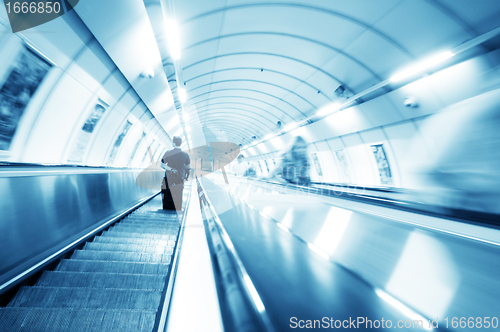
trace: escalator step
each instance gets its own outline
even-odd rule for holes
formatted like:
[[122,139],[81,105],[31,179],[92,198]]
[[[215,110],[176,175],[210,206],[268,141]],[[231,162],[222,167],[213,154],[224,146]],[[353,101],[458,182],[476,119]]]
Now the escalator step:
[[137,223],[130,221],[126,221],[128,222],[121,222],[115,225],[114,227],[118,227],[134,228],[145,229],[143,228],[152,229],[166,229],[170,230],[170,229],[174,230],[179,228],[179,224],[174,224],[170,223],[170,224],[166,223],[160,224],[153,224]]
[[[178,216],[178,211],[170,210],[161,210],[155,209],[157,210],[145,209],[139,209],[131,213],[133,215],[153,215],[159,217],[174,217]],[[161,206],[161,201],[160,204]]]
[[89,260],[65,259],[56,267],[56,271],[88,272],[118,273],[133,274],[147,274],[166,275],[168,272],[169,264],[154,264],[148,263],[126,262],[95,261]]
[[162,222],[146,221],[131,219],[125,219],[121,221],[120,221],[119,225],[134,225],[142,227],[144,226],[147,227],[164,227],[168,226],[173,227],[179,227],[179,223],[175,222]]
[[171,255],[173,252],[173,246],[151,246],[132,244],[121,244],[99,243],[87,242],[82,250],[105,251],[114,251],[127,252],[148,253],[152,253],[167,254]]
[[176,236],[171,234],[170,239],[166,240],[154,239],[142,238],[118,237],[98,236],[93,239],[93,243],[103,243],[132,244],[152,246],[174,246],[176,242]]
[[177,233],[173,234],[156,234],[140,233],[136,233],[129,231],[122,231],[118,230],[118,232],[116,229],[112,231],[107,231],[103,232],[101,236],[112,237],[121,237],[150,239],[161,240],[167,240],[173,237],[176,239],[177,237]]
[[178,230],[178,226],[177,228],[168,229],[170,228],[160,229],[161,228],[151,229],[152,228],[147,229],[139,227],[130,227],[114,226],[107,231],[109,232],[130,233],[146,234],[151,235],[173,235],[177,234]]
[[45,271],[37,282],[36,286],[69,287],[100,288],[134,289],[162,290],[165,285],[165,281],[166,277],[161,275],[131,274],[94,273],[82,272]]
[[152,263],[169,264],[171,259],[171,254],[142,253],[130,252],[106,251],[80,250],[75,250],[70,259],[87,260],[107,261],[122,262],[131,262]]
[[120,224],[112,227],[110,230],[111,231],[117,230],[131,232],[145,233],[156,234],[176,234],[178,231],[179,227],[159,226],[153,226],[155,227],[129,224]]
[[123,309],[156,310],[160,303],[161,295],[161,291],[157,290],[135,290],[113,289],[84,288],[62,287],[48,287],[37,286],[33,287],[22,287],[7,307],[38,307],[45,308],[49,307],[54,308],[89,308],[112,309]]
[[31,332],[49,331],[54,332],[100,332],[104,331],[119,332],[151,332],[153,328],[156,314],[155,311],[147,310],[102,310],[45,308],[10,308],[0,308],[1,332],[16,332],[20,331]]
[[152,221],[179,222],[179,218],[176,214],[174,215],[167,215],[153,214],[151,213],[147,214],[143,214],[133,213],[123,218],[126,219],[149,220]]

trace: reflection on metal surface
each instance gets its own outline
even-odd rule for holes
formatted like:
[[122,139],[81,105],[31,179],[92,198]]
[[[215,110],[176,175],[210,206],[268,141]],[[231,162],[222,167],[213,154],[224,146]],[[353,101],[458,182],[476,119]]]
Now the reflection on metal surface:
[[434,329],[429,326],[428,322],[425,318],[414,311],[393,297],[387,293],[380,289],[375,289],[375,293],[382,299],[396,309],[415,322],[416,321],[422,321],[423,323],[422,325],[424,329],[429,330],[429,331]]
[[441,317],[446,313],[460,283],[460,274],[455,265],[453,257],[449,252],[445,245],[436,239],[419,231],[414,231],[409,237],[396,266],[386,287],[387,291],[426,314]]
[[271,216],[272,210],[273,212],[273,207],[271,206],[267,206],[262,210],[262,214],[264,214],[264,216]]
[[313,244],[311,243],[307,243],[308,247],[314,252],[326,260],[329,260],[330,258],[330,256],[324,251],[319,248]]
[[248,275],[249,274],[245,274],[243,278],[246,286],[247,287],[259,313],[264,314],[265,312],[265,308],[263,303],[253,283]]
[[[96,173],[94,169],[79,169],[79,173],[88,170],[90,174],[55,173],[39,176],[37,171],[46,171],[45,167],[33,168],[34,176],[0,177],[0,242],[0,282],[8,279],[13,274],[35,264],[70,243],[89,228],[132,206],[142,199],[151,195],[153,191],[138,187],[135,183],[136,170],[123,170],[119,172],[113,169],[107,173],[100,170]],[[10,166],[8,171],[15,168]]]
[[286,213],[284,217],[281,221],[282,224],[289,228],[292,228],[293,220],[293,215],[294,213],[293,208],[289,208]]
[[340,243],[349,223],[353,213],[352,211],[335,207],[331,207],[320,231],[313,244],[325,251],[331,256],[333,254]]
[[278,222],[277,224],[278,226],[279,227],[286,232],[290,232],[290,230],[285,226],[281,223]]
[[[236,268],[235,271],[240,280],[243,284],[243,291],[251,298],[254,309],[258,310],[261,327],[266,331],[273,332],[274,330],[263,303],[236,250],[213,205],[207,195],[205,190],[198,179],[197,179],[200,202],[202,209],[202,213],[209,226],[210,230],[213,235],[212,240],[218,237],[222,240],[223,246],[219,247],[214,256],[216,259],[220,260],[220,255],[230,258],[234,263]],[[226,273],[224,277],[228,278],[231,274]],[[243,303],[243,302],[236,301],[240,307]],[[224,254],[224,247],[227,248],[227,254]],[[235,280],[231,280],[231,284],[234,284]],[[252,326],[248,325],[247,328],[252,329]],[[221,266],[219,262],[218,264],[219,268]],[[234,294],[232,299],[235,299]]]

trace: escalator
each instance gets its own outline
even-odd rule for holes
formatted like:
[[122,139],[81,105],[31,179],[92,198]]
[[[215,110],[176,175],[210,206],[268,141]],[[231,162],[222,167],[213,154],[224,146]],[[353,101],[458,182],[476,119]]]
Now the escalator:
[[170,296],[172,280],[173,255],[176,250],[182,216],[175,211],[161,211],[161,197],[157,196],[88,242],[80,249],[73,252],[69,258],[61,260],[55,269],[44,272],[34,285],[21,287],[6,307],[0,308],[0,331],[135,331],[155,331],[161,323],[163,307],[166,297]]

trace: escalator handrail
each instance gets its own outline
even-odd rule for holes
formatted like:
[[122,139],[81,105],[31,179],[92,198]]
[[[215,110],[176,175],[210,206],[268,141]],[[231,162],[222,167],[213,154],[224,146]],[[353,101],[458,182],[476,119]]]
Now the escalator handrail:
[[[335,189],[318,188],[298,185],[290,183],[284,183],[273,181],[266,179],[253,178],[252,180],[279,186],[324,196],[350,200],[353,199],[365,203],[396,209],[407,212],[423,214],[434,217],[449,219],[454,221],[492,228],[500,229],[500,215],[496,214],[471,210],[461,209],[446,207],[435,206],[427,204],[386,197],[382,197],[372,194],[363,194]],[[410,191],[394,191],[394,194],[412,193]]]
[[[217,263],[212,265],[221,268],[221,256],[227,255],[230,259],[232,263],[232,268],[231,275],[236,276],[243,297],[250,306],[252,316],[256,318],[253,322],[254,326],[250,327],[246,325],[244,330],[274,332],[274,328],[268,316],[264,305],[232,243],[206,192],[198,178],[196,178],[197,185],[200,204],[206,226],[207,240],[213,244],[218,239],[213,239],[214,233],[219,237],[224,249],[217,246],[219,250],[215,250],[214,246],[209,245],[212,259],[217,259]],[[208,210],[209,216],[205,213],[204,209]],[[247,310],[240,310],[240,312],[247,313]],[[235,330],[243,330],[237,326]],[[237,321],[233,317],[233,322]],[[230,306],[235,304],[229,303]]]
[[165,331],[165,327],[170,311],[170,303],[172,298],[173,292],[173,288],[175,281],[177,273],[179,262],[179,256],[183,241],[184,235],[184,231],[187,215],[187,211],[191,201],[191,191],[190,189],[188,197],[186,201],[186,206],[179,227],[179,232],[176,243],[174,247],[170,266],[169,271],[167,275],[166,282],[166,288],[162,294],[161,306],[158,311],[158,316],[159,318],[155,325],[154,331],[161,332]]

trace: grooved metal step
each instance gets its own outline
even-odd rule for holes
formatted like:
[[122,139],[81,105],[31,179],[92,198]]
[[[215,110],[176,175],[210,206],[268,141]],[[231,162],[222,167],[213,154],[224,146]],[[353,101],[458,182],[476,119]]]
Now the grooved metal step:
[[[151,253],[167,254],[171,255],[173,252],[173,245],[168,246],[168,242],[165,242],[165,246],[151,246],[136,244],[131,244],[109,243],[105,243],[87,242],[82,250],[103,251],[109,251],[128,252]],[[173,244],[176,243],[172,240]]]
[[93,261],[72,259],[70,260],[63,260],[56,269],[58,271],[87,272],[121,273],[132,274],[155,274],[166,275],[168,272],[169,264],[163,264],[142,263],[128,262]]
[[152,218],[145,215],[143,216],[129,216],[123,219],[122,221],[127,221],[131,220],[139,222],[148,222],[163,223],[175,225],[179,225],[180,221],[179,218]]
[[45,308],[49,307],[56,308],[80,308],[123,309],[156,310],[160,303],[161,295],[161,291],[149,290],[106,289],[90,288],[54,287],[34,286],[36,287],[22,287],[11,302],[8,305],[8,307],[40,307]]
[[133,274],[100,273],[96,272],[91,273],[85,272],[45,271],[37,282],[36,286],[67,287],[100,288],[138,289],[153,290],[162,290],[165,285],[166,277],[161,275]]
[[103,243],[132,244],[152,246],[171,246],[175,245],[176,239],[176,235],[171,235],[168,240],[154,239],[144,238],[122,237],[98,236],[93,239],[92,243]]
[[135,227],[122,227],[114,226],[107,231],[110,233],[133,233],[149,235],[168,235],[177,234],[178,230],[178,228],[174,229],[146,229],[139,227],[133,226]]
[[140,233],[136,233],[129,231],[116,231],[116,229],[113,231],[105,231],[102,236],[115,237],[122,237],[137,238],[156,239],[160,239],[167,240],[171,238],[172,235],[176,238],[177,235],[166,234],[162,234]]
[[131,262],[152,263],[170,264],[171,255],[169,254],[140,253],[134,252],[105,251],[80,250],[76,250],[71,257],[72,259],[85,260],[109,261],[120,262]]
[[126,225],[131,226],[133,225],[143,227],[152,227],[150,228],[159,227],[173,227],[177,228],[180,226],[177,224],[164,222],[146,221],[142,221],[130,219],[131,220],[125,220],[121,221],[118,225]]
[[39,332],[44,331],[59,332],[151,332],[153,328],[156,314],[155,310],[112,310],[78,309],[42,308],[28,308],[10,307],[8,308],[0,308],[0,331],[5,332],[15,332],[22,331]]
[[177,223],[160,223],[148,221],[126,220],[115,225],[114,227],[138,227],[143,228],[145,227],[153,229],[170,229],[175,230],[179,228],[179,224]]

